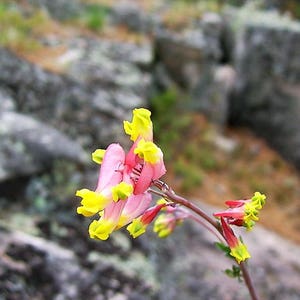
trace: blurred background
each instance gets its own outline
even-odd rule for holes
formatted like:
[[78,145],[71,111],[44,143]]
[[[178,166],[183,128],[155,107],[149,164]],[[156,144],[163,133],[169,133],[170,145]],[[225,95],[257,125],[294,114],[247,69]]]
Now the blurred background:
[[264,0],[259,1],[221,0],[0,0],[0,299],[95,299],[99,300],[188,299],[248,299],[244,286],[221,273],[231,264],[213,245],[214,238],[197,226],[187,222],[166,239],[158,239],[150,230],[142,237],[133,241],[124,230],[117,231],[106,242],[89,240],[87,230],[89,221],[75,213],[79,200],[74,195],[78,188],[95,188],[99,168],[91,162],[90,153],[117,141],[128,147],[129,143],[123,132],[122,120],[131,118],[132,109],[145,106],[152,111],[155,140],[163,150],[168,172],[163,179],[178,193],[194,201],[211,212],[224,207],[224,200],[250,198],[255,191],[265,193],[268,199],[260,219],[261,226],[245,236],[251,253],[250,270],[262,299],[300,299],[300,129],[300,2],[296,0]]

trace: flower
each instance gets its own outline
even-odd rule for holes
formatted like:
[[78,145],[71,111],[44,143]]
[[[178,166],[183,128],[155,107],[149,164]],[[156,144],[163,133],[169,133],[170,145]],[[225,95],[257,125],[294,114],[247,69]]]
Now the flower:
[[82,198],[80,205],[77,209],[77,213],[89,217],[99,213],[101,218],[92,222],[89,227],[90,238],[106,240],[112,232],[132,222],[137,223],[135,220],[141,216],[142,222],[149,222],[149,206],[152,200],[152,196],[147,190],[151,186],[153,181],[160,178],[166,171],[163,160],[163,152],[153,142],[152,123],[150,118],[151,112],[146,109],[141,108],[133,110],[133,117],[132,122],[124,121],[124,129],[134,142],[127,155],[124,150],[118,143],[110,144],[106,150],[100,149],[95,150],[92,154],[92,160],[101,165],[96,190],[92,191],[88,189],[77,190],[76,195]]
[[170,235],[174,230],[176,226],[182,224],[183,220],[188,217],[189,217],[189,215],[185,210],[180,207],[167,206],[162,209],[163,211],[156,219],[154,225],[153,231],[161,238],[164,238]]
[[167,204],[163,203],[162,204],[158,204],[154,206],[147,209],[139,218],[133,219],[132,223],[126,227],[132,237],[135,238],[139,236],[144,233],[145,233],[147,227],[154,219],[162,208],[166,206],[166,205]]
[[134,194],[138,194],[142,193],[147,190],[153,181],[158,179],[165,174],[166,170],[163,160],[163,156],[162,152],[153,142],[142,139],[138,139],[133,145],[127,154],[125,163],[126,167],[126,171],[129,177],[133,180],[134,184]]
[[91,238],[95,239],[106,240],[116,227],[118,223],[123,209],[125,205],[125,201],[117,201],[119,202],[114,202],[107,206],[104,210],[99,220],[95,220],[90,224],[89,229],[89,234]]
[[261,210],[265,203],[266,196],[256,191],[254,195],[251,199],[243,200],[234,200],[226,201],[225,203],[229,208],[225,211],[214,213],[214,217],[221,217],[226,218],[229,224],[233,224],[239,226],[243,226],[247,228],[247,230],[251,230],[255,224],[255,222],[259,220],[258,214],[260,209]]
[[153,127],[151,119],[150,120],[151,113],[149,110],[142,108],[138,108],[140,109],[134,109],[133,111],[133,115],[132,122],[124,121],[124,129],[126,134],[130,135],[131,141],[135,141],[139,138],[143,138],[146,140],[152,141],[153,137]]
[[112,188],[116,186],[121,183],[122,179],[122,173],[118,171],[120,167],[124,164],[125,158],[125,153],[122,147],[118,144],[111,144],[105,152],[99,175],[98,182],[96,189],[94,192],[87,189],[82,189],[76,192],[76,195],[82,198],[81,202],[81,206],[77,208],[77,213],[89,217],[97,213],[102,210],[113,201],[113,193]]
[[236,237],[233,231],[227,223],[223,217],[221,217],[221,223],[224,236],[225,239],[231,251],[230,250],[230,255],[235,258],[238,263],[247,259],[251,257],[248,251],[246,246],[241,240]]

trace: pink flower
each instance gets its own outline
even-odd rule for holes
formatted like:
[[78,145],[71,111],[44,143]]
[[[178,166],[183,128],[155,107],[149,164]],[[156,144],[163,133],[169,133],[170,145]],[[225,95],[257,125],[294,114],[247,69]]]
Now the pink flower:
[[124,165],[125,159],[125,153],[122,147],[118,144],[111,144],[107,149],[104,154],[103,161],[100,171],[98,179],[98,183],[95,192],[85,189],[77,190],[76,195],[82,197],[81,206],[77,208],[77,213],[88,217],[93,215],[104,209],[108,205],[113,201],[112,188],[118,184],[122,181],[123,175],[120,169]]
[[163,176],[167,172],[163,160],[163,155],[161,151],[153,142],[147,141],[143,139],[137,139],[132,146],[126,157],[126,161],[125,163],[126,167],[125,171],[129,177],[133,180],[134,188],[134,194],[140,194],[146,191],[154,180],[156,180]]
[[231,200],[224,202],[229,208],[225,211],[214,213],[214,217],[221,217],[226,218],[227,222],[234,225],[246,227],[250,231],[258,219],[259,210],[262,208],[265,203],[266,196],[256,191],[251,199],[243,200]]
[[144,233],[145,233],[147,227],[154,219],[163,207],[167,205],[164,203],[160,204],[158,204],[154,206],[147,209],[139,218],[133,219],[131,224],[127,226],[127,229],[132,237],[135,238],[139,236]]
[[124,122],[124,128],[126,132],[134,142],[127,155],[121,146],[115,143],[110,145],[106,150],[98,149],[92,154],[93,160],[101,165],[97,186],[95,191],[84,189],[77,191],[76,195],[82,197],[81,206],[77,208],[77,212],[87,217],[100,213],[100,220],[94,220],[90,225],[89,231],[91,238],[107,239],[111,232],[131,222],[147,211],[152,199],[151,194],[147,192],[153,181],[160,178],[166,171],[164,164],[162,151],[152,141],[152,123],[150,119],[151,113],[145,109],[134,109],[132,122]]
[[227,223],[223,217],[221,217],[221,224],[223,232],[224,237],[230,249],[231,250],[230,255],[235,258],[238,263],[247,259],[250,258],[250,255],[245,244],[243,244],[241,240],[236,237],[233,231]]

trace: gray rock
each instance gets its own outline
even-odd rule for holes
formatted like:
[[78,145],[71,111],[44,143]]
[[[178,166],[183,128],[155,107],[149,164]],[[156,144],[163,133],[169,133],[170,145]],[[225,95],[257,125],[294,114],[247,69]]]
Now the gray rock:
[[82,5],[79,0],[29,0],[29,4],[30,3],[48,11],[54,18],[61,20],[65,20],[73,18],[79,15],[82,9]]
[[[273,13],[254,13],[251,20],[246,19],[243,26],[244,30],[240,31],[241,36],[238,40],[235,65],[237,72],[237,79],[231,101],[231,123],[236,124],[242,124],[251,127],[258,134],[264,138],[287,159],[291,161],[296,167],[300,168],[300,133],[299,129],[300,119],[300,62],[299,58],[300,48],[300,24],[278,16]],[[240,19],[239,24],[243,24]]]
[[205,81],[200,81],[192,92],[192,98],[195,99],[192,106],[193,108],[202,112],[213,122],[223,128],[227,123],[229,115],[229,96],[233,88],[236,75],[234,69],[228,65],[224,65],[213,68],[213,73],[211,77],[207,77]]
[[[26,61],[19,58],[7,50],[0,49],[0,66],[1,70],[0,79],[0,85],[6,88],[15,100],[19,112],[32,116],[36,119],[47,123],[71,137],[75,139],[82,145],[89,148],[93,147],[104,147],[116,139],[123,134],[122,121],[127,118],[131,109],[137,106],[145,106],[145,98],[141,96],[137,96],[130,82],[123,83],[128,84],[127,88],[119,88],[109,89],[99,85],[94,86],[90,83],[85,82],[78,79],[71,79],[66,76],[47,72],[36,66]],[[131,77],[124,73],[124,78],[129,80]],[[142,84],[136,88],[142,90]],[[115,70],[116,66],[112,64],[112,68]],[[137,80],[135,72],[133,77]],[[129,67],[135,68],[130,63]],[[82,71],[78,69],[79,74]],[[140,93],[144,94],[145,90]]]
[[203,32],[200,30],[187,31],[184,35],[177,34],[166,30],[158,30],[155,36],[155,49],[158,60],[162,62],[172,79],[181,86],[190,90],[193,88],[211,72],[212,60],[208,58],[210,54],[208,50],[206,41]]
[[102,40],[97,41],[93,40],[79,40],[72,45],[72,52],[77,46],[81,51],[81,56],[74,60],[67,71],[71,77],[87,85],[96,87],[99,86],[109,89],[135,93],[139,98],[147,98],[151,79],[150,75],[146,72],[141,70],[140,67],[149,67],[152,61],[152,48],[150,44],[146,43],[142,45],[135,45],[131,43],[125,43]]
[[[72,249],[67,249],[52,242],[39,237],[32,236],[23,232],[16,231],[1,227],[0,230],[0,250],[3,254],[0,258],[0,275],[1,279],[0,286],[0,295],[5,295],[7,299],[53,299],[58,300],[62,299],[66,300],[77,299],[106,300],[113,299],[117,300],[134,299],[148,300],[157,298],[150,285],[132,274],[127,274],[118,266],[125,262],[120,259],[117,265],[110,259],[110,255],[104,255],[100,253],[96,259],[90,260],[88,256],[88,252],[83,255],[77,256]],[[144,259],[145,266],[148,262]],[[127,273],[130,268],[128,264]]]
[[2,112],[0,116],[0,181],[24,175],[30,175],[49,167],[54,159],[65,159],[74,161],[80,163],[85,163],[87,160],[85,153],[79,145],[71,140],[66,136],[54,129],[27,116],[13,112]]
[[15,110],[15,103],[13,99],[9,93],[4,89],[0,89],[0,112],[5,111],[11,111]]
[[111,20],[112,24],[119,25],[123,25],[127,26],[130,30],[138,32],[148,33],[154,32],[157,27],[160,26],[160,18],[153,14],[148,14],[140,8],[138,4],[131,1],[123,1],[117,2],[112,8],[111,15]]

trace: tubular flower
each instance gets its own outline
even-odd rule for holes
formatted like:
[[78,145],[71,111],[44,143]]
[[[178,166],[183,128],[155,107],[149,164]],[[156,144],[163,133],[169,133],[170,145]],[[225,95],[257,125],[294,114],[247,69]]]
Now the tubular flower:
[[122,181],[122,174],[118,170],[125,160],[125,152],[119,144],[111,144],[107,149],[104,155],[97,186],[95,192],[91,191],[87,189],[83,189],[76,192],[76,195],[82,198],[81,206],[77,208],[77,213],[88,217],[93,215],[102,210],[113,201],[113,197],[112,188],[117,185]]
[[77,190],[76,195],[82,198],[81,205],[77,209],[77,213],[89,217],[99,213],[101,218],[92,222],[89,227],[89,233],[91,238],[99,239],[103,240],[107,239],[112,232],[132,222],[136,224],[140,222],[144,225],[150,223],[164,204],[155,209],[149,208],[153,196],[146,190],[151,186],[153,181],[160,178],[166,171],[164,164],[162,151],[152,142],[152,123],[150,118],[151,112],[142,108],[133,110],[133,117],[132,122],[124,121],[124,129],[134,142],[131,148],[127,154],[119,144],[115,143],[111,144],[106,150],[100,149],[95,150],[92,154],[92,160],[101,165],[96,189],[93,191],[86,189]]
[[243,226],[247,228],[247,230],[251,230],[255,224],[255,222],[259,220],[258,214],[260,209],[261,209],[265,203],[266,196],[256,191],[254,195],[251,199],[243,200],[234,200],[226,201],[225,204],[229,207],[227,210],[220,212],[214,214],[215,217],[222,217],[226,218],[229,224],[233,224],[239,226]]
[[151,119],[150,120],[151,113],[149,110],[142,108],[138,108],[140,109],[134,109],[133,111],[133,115],[132,122],[124,121],[124,129],[126,134],[130,135],[130,140],[135,141],[139,138],[144,138],[145,140],[152,141],[153,137],[153,127]]
[[152,199],[152,195],[150,193],[146,192],[145,193],[137,195],[132,195],[128,198],[124,207],[118,223],[117,228],[120,228],[128,224],[133,221],[133,219],[137,218],[143,214],[149,207],[151,203]]
[[163,160],[163,154],[161,150],[152,142],[146,141],[143,139],[138,139],[133,145],[127,154],[125,163],[127,168],[127,172],[134,183],[134,194],[140,194],[146,191],[154,180],[158,179],[166,173],[166,169]]
[[230,249],[231,250],[230,255],[235,258],[238,263],[247,259],[251,257],[249,253],[245,244],[243,244],[241,240],[237,238],[232,230],[223,217],[221,217],[221,223],[224,236],[228,245]]
[[167,237],[168,236],[173,232],[176,226],[182,224],[183,220],[189,216],[189,214],[181,208],[177,207],[168,206],[162,209],[164,212],[160,214],[156,220],[155,221],[153,231],[158,234],[158,237],[163,238]]
[[105,150],[103,149],[96,149],[92,154],[92,160],[98,164],[102,164],[105,152]]
[[164,238],[170,235],[174,230],[177,224],[177,221],[173,214],[169,214],[161,213],[155,221],[153,230],[160,238]]
[[109,235],[114,231],[117,226],[123,209],[125,205],[125,201],[117,201],[119,202],[114,202],[107,206],[104,210],[104,211],[99,220],[95,220],[90,224],[89,229],[89,234],[91,238],[97,239],[104,240],[108,239]]
[[126,227],[132,237],[135,238],[139,236],[144,233],[145,233],[147,227],[154,219],[162,208],[166,206],[165,202],[164,204],[159,204],[147,209],[139,218],[133,219],[132,223]]

